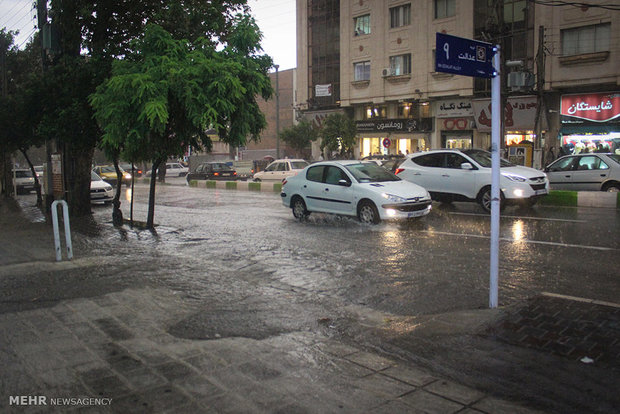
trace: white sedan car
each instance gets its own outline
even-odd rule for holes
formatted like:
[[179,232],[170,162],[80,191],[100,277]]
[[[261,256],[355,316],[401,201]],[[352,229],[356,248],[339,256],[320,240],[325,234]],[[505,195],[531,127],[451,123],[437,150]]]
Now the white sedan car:
[[91,176],[90,193],[91,203],[108,203],[112,201],[114,197],[113,187],[108,183],[102,180],[96,173],[91,171]]
[[424,188],[401,179],[384,168],[371,161],[349,160],[351,161],[328,161],[311,164],[298,174],[288,178],[283,183],[281,197],[284,206],[292,209],[293,215],[298,219],[303,219],[312,212],[328,213],[358,217],[361,222],[375,224],[381,220],[414,218],[427,215],[431,209],[431,199],[429,194]]
[[[398,166],[396,173],[399,177],[422,186],[429,191],[433,199],[444,202],[461,201],[469,201],[478,202],[487,213],[491,207],[491,154],[487,151],[476,149],[460,150],[444,149],[418,153],[408,156],[406,160]],[[514,165],[507,161],[502,159],[500,163],[501,206],[510,203],[517,203],[532,205],[541,197],[549,193],[549,182],[545,173],[532,168]]]
[[276,160],[271,163],[262,171],[257,172],[253,175],[253,179],[255,182],[266,181],[275,181],[280,182],[286,178],[297,174],[310,164],[302,159],[279,159],[281,160]]

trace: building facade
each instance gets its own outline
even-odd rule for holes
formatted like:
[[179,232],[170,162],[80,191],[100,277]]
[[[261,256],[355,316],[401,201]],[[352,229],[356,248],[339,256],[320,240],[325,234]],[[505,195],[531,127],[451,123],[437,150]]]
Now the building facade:
[[[298,72],[296,109],[317,123],[332,111],[344,111],[356,121],[358,135],[357,158],[378,153],[387,154],[406,153],[435,148],[488,148],[490,144],[490,80],[449,74],[435,71],[435,35],[441,33],[499,44],[502,52],[503,144],[509,156],[511,148],[526,147],[527,157],[512,160],[527,165],[542,166],[545,148],[558,150],[566,141],[565,136],[589,135],[598,131],[608,141],[617,135],[619,115],[618,93],[620,80],[619,57],[620,11],[597,7],[607,2],[592,0],[593,7],[553,7],[522,0],[297,0]],[[562,107],[579,107],[590,113],[597,112],[589,109],[597,99],[603,99],[605,108],[612,106],[606,116],[596,120],[564,113]],[[338,61],[339,75],[333,72]]]

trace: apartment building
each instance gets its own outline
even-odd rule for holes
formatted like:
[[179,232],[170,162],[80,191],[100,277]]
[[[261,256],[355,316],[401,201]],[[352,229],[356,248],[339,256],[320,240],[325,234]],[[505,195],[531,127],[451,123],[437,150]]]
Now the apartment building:
[[[516,0],[297,0],[297,17],[298,67],[296,109],[319,125],[322,119],[333,111],[345,111],[355,120],[359,139],[355,155],[360,158],[372,154],[408,153],[433,148],[488,148],[490,144],[490,80],[449,74],[435,71],[435,38],[437,32],[501,45],[502,63],[504,148],[526,148],[527,157],[512,159],[527,165],[542,164],[544,151],[565,145],[567,135],[590,137],[578,139],[609,141],[618,135],[620,115],[619,22],[620,11],[601,7],[609,2],[591,0],[592,7],[575,7],[568,4],[557,7],[544,5],[540,2]],[[592,120],[596,105],[607,113]],[[577,115],[574,108],[583,108]]]

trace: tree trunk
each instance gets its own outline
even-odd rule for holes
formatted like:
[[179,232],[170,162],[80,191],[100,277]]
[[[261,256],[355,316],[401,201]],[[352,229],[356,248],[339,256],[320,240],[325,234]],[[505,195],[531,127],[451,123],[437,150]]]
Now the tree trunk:
[[121,202],[120,201],[120,196],[122,188],[123,180],[122,182],[123,176],[118,164],[118,159],[116,156],[113,161],[114,166],[116,171],[117,179],[117,184],[113,201],[113,212],[112,217],[114,226],[123,226],[123,215],[120,209]]
[[68,144],[65,147],[63,164],[65,168],[66,198],[72,216],[85,216],[91,214],[90,189],[92,162],[94,150],[94,146],[86,147]]
[[157,178],[157,171],[162,162],[164,162],[164,159],[159,159],[154,162],[151,170],[151,174],[149,196],[148,209],[146,227],[149,229],[154,230],[154,220],[155,198],[155,194]]

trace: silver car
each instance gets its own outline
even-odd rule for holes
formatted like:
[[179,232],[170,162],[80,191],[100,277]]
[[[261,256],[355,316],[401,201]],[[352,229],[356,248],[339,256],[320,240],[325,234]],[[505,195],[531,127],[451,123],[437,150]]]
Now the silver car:
[[14,183],[16,190],[17,194],[25,194],[29,193],[34,190],[35,186],[35,182],[34,177],[30,169],[15,169],[13,172],[14,179]]
[[559,158],[548,166],[545,170],[550,182],[551,189],[556,190],[591,191],[597,191],[620,192],[620,155],[608,153],[586,153],[584,154],[570,155]]

